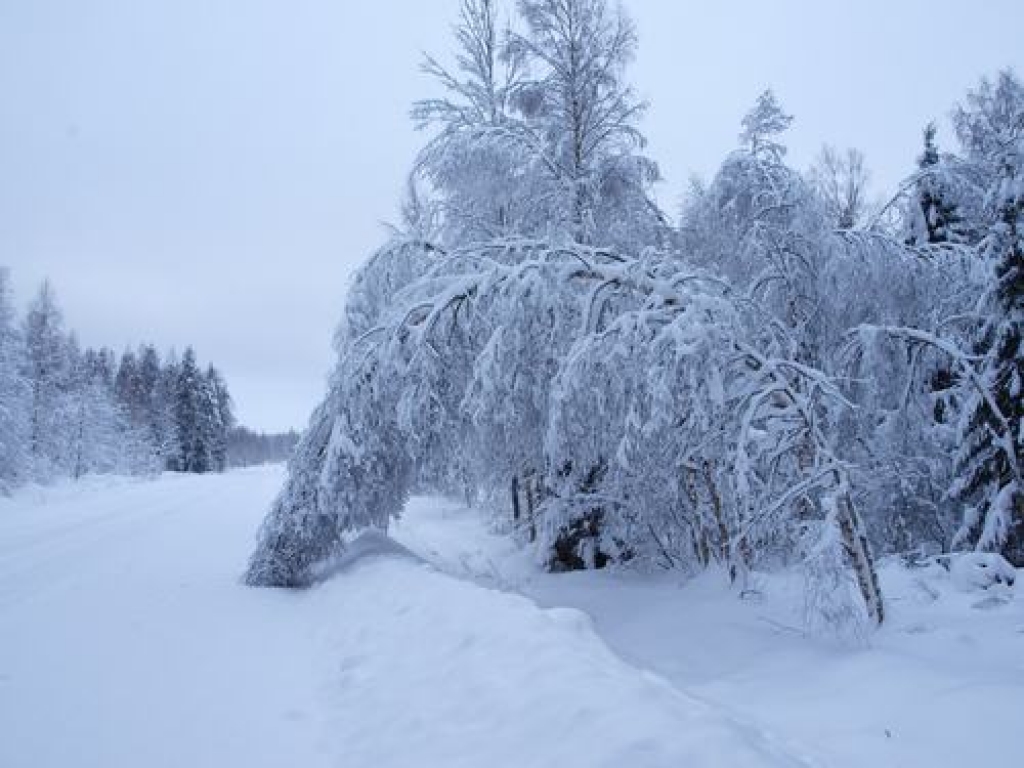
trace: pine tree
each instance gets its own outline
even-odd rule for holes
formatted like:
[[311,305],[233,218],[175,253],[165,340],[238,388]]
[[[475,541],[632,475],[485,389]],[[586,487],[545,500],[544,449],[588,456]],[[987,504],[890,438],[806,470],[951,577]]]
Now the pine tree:
[[116,357],[112,349],[108,347],[101,347],[96,353],[96,374],[109,389],[113,390],[115,379]]
[[227,467],[227,433],[234,425],[234,417],[231,411],[231,398],[220,372],[211,365],[207,370],[204,379],[206,397],[205,408],[206,415],[204,421],[208,430],[207,443],[210,447],[211,470],[222,473]]
[[209,423],[209,407],[204,378],[197,366],[194,349],[187,347],[177,372],[174,414],[180,443],[179,448],[178,469],[185,472],[202,473],[210,471],[212,459],[209,442],[211,431]]
[[979,376],[963,383],[967,405],[961,419],[962,448],[958,456],[958,477],[953,489],[954,495],[970,504],[958,540],[981,550],[1001,551],[1013,564],[1024,567],[1024,483],[1021,476],[1024,457],[1024,99],[1016,103],[1017,119],[1009,121],[1003,143],[996,143],[1000,173],[990,195],[995,221],[982,245],[982,255],[992,262],[994,279],[985,301],[989,313],[975,352],[983,358]]
[[68,354],[68,341],[64,331],[63,316],[57,305],[53,289],[48,281],[44,281],[30,306],[24,322],[24,335],[26,350],[25,374],[30,388],[29,421],[29,450],[34,472],[39,479],[48,479],[56,473],[67,471],[68,424],[70,369]]
[[137,462],[144,461],[146,457],[139,455],[141,446],[137,445],[125,412],[117,403],[103,356],[90,348],[81,353],[77,352],[77,343],[73,337],[68,347],[70,364],[68,454],[69,458],[68,471],[76,479],[90,473],[130,472]]
[[163,391],[163,375],[159,354],[153,345],[143,345],[139,352],[138,379],[138,389],[143,415],[143,427],[158,464],[165,463],[172,430],[166,397]]
[[25,364],[24,360],[25,352],[23,341],[15,323],[15,312],[9,284],[9,272],[4,268],[0,268],[0,493],[5,491],[22,480],[28,470],[28,422],[29,388],[24,376]]
[[910,245],[931,244],[964,241],[959,229],[960,219],[950,186],[945,176],[947,172],[946,165],[939,152],[936,140],[937,126],[932,122],[926,126],[923,133],[924,147],[921,155],[918,159],[918,179],[915,185],[910,221],[911,232],[907,240]]
[[743,118],[741,122],[742,130],[739,136],[740,143],[752,156],[766,154],[777,161],[786,154],[786,147],[775,139],[787,131],[793,122],[793,117],[784,112],[774,93],[770,88],[760,94],[754,106]]
[[165,427],[161,449],[165,469],[169,471],[185,471],[181,466],[182,448],[182,436],[178,420],[178,380],[180,365],[176,352],[172,349],[162,367],[157,387],[154,407],[159,410],[159,415]]
[[97,383],[101,383],[113,393],[115,382],[115,357],[113,351],[105,346],[98,349],[88,348],[83,352],[83,363],[90,378]]
[[141,401],[140,390],[139,364],[135,354],[131,349],[127,349],[123,352],[114,381],[114,389],[118,402],[133,425],[138,425],[144,422],[144,406]]

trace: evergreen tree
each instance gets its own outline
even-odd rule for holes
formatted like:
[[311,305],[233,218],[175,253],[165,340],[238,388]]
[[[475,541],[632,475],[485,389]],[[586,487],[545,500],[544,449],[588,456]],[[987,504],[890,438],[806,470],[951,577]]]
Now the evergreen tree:
[[174,412],[179,441],[178,469],[185,472],[202,473],[210,470],[212,462],[210,439],[211,434],[209,402],[205,380],[197,365],[194,349],[187,347],[177,371]]
[[115,378],[114,389],[118,402],[134,426],[144,423],[144,407],[140,391],[140,383],[139,364],[135,354],[131,349],[126,349],[122,354]]
[[23,479],[28,469],[28,422],[29,388],[24,376],[25,364],[24,359],[25,351],[21,336],[16,326],[13,299],[9,284],[9,272],[4,268],[0,268],[0,492],[3,492]]
[[67,470],[68,423],[70,370],[67,338],[64,331],[63,317],[57,305],[53,289],[48,281],[44,281],[29,308],[24,323],[24,336],[26,348],[25,374],[30,388],[28,449],[36,476],[40,479],[47,479],[57,472]]
[[909,244],[932,244],[963,241],[963,234],[959,228],[960,221],[950,185],[945,177],[947,169],[936,143],[937,126],[932,122],[926,126],[923,133],[924,147],[921,155],[918,159],[918,176],[911,205]]
[[117,403],[107,375],[108,371],[102,356],[91,348],[79,354],[73,337],[69,347],[70,370],[68,442],[69,472],[75,480],[87,474],[130,471],[136,462],[144,462],[146,458],[144,447],[136,444],[133,431],[124,411]]
[[44,482],[60,477],[78,478],[90,473],[149,473],[162,468],[194,472],[222,470],[227,466],[227,433],[234,425],[230,394],[221,374],[211,365],[205,374],[199,369],[192,348],[180,364],[172,351],[165,366],[152,344],[124,352],[119,363],[109,347],[81,349],[74,333],[67,333],[50,283],[44,282],[24,318],[21,329],[17,329],[7,270],[0,269],[0,493],[31,478]]
[[108,347],[101,347],[96,353],[96,374],[109,389],[113,390],[115,380],[116,358],[115,353]]
[[994,280],[985,301],[989,315],[975,352],[984,357],[979,376],[964,382],[966,404],[961,420],[961,444],[954,494],[970,504],[958,539],[981,550],[999,550],[1015,565],[1024,567],[1024,485],[1021,466],[1024,461],[1024,100],[1018,100],[1016,120],[1010,120],[1003,141],[994,144],[1001,173],[990,195],[995,221],[983,243],[982,254],[993,263]]
[[228,465],[232,467],[243,467],[283,462],[288,459],[299,440],[299,434],[293,430],[285,433],[274,434],[258,433],[244,427],[238,426],[230,430],[228,436]]
[[184,471],[180,464],[182,453],[182,437],[178,420],[178,379],[180,364],[176,352],[172,349],[162,367],[155,399],[162,413],[162,418],[166,428],[161,449],[164,460],[164,468],[169,471]]
[[767,88],[759,96],[754,106],[741,120],[742,131],[739,136],[741,146],[752,156],[767,156],[778,162],[786,153],[786,147],[776,139],[787,131],[793,122],[793,117],[785,113],[772,90]]
[[83,363],[90,378],[98,383],[102,383],[110,392],[114,392],[116,362],[113,351],[105,346],[98,349],[88,348],[83,352]]
[[228,432],[234,425],[231,399],[226,385],[218,370],[211,365],[207,369],[204,379],[206,397],[204,422],[208,430],[207,443],[209,447],[211,462],[210,469],[219,472],[226,470],[227,463]]
[[168,451],[168,444],[173,433],[171,416],[166,395],[163,390],[163,374],[159,354],[154,346],[146,344],[141,347],[139,353],[138,378],[138,389],[143,415],[143,427],[158,463],[165,464]]

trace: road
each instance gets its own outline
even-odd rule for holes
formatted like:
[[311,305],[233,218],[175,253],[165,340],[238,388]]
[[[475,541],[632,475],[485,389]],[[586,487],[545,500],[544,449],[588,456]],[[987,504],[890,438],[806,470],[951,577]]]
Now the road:
[[281,469],[270,468],[203,477],[168,475],[152,481],[101,480],[22,493],[0,504],[0,765],[10,768],[155,768],[255,766],[468,766],[775,766],[800,764],[767,737],[619,659],[595,634],[585,613],[565,608],[541,608],[529,599],[455,578],[401,547],[370,536],[328,582],[303,592],[249,589],[238,582],[260,520],[282,480]]

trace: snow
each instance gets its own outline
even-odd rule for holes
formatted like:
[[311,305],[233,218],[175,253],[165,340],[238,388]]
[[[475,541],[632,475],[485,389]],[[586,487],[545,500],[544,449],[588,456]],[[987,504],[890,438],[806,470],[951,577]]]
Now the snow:
[[739,600],[723,574],[711,572],[687,581],[677,574],[645,575],[607,572],[543,573],[507,537],[491,534],[479,515],[458,504],[416,498],[393,533],[397,539],[452,575],[522,594],[544,606],[570,606],[591,616],[595,629],[618,657],[638,668],[650,670],[675,687],[741,723],[753,725],[811,764],[837,767],[927,765],[932,767],[1009,764],[1019,748],[1019,711],[1024,701],[1024,598],[1004,585],[967,592],[961,579],[938,565],[915,570],[887,561],[881,571],[882,588],[888,599],[887,623],[864,645],[808,636],[801,630],[802,586],[798,577],[757,577],[760,600]]
[[367,533],[308,591],[249,589],[238,582],[261,518],[284,478],[280,468],[254,468],[216,476],[166,475],[152,482],[101,479],[22,491],[0,502],[0,763],[13,768],[159,766],[525,766],[843,766],[1005,764],[1013,756],[1024,686],[1024,600],[1005,584],[965,592],[962,580],[939,565],[913,570],[888,562],[881,572],[890,618],[866,646],[807,636],[799,628],[802,589],[798,578],[758,577],[760,599],[739,601],[720,573],[685,581],[680,575],[612,573],[546,574],[507,537],[490,533],[484,516],[454,502],[414,498],[389,538]]
[[543,609],[527,598],[454,577],[404,548],[372,536],[360,542],[321,585],[303,592],[245,588],[239,581],[259,522],[283,479],[280,469],[259,468],[215,476],[165,476],[153,482],[101,482],[17,494],[0,506],[0,766],[148,766],[446,766],[685,765],[788,766],[804,764],[790,747],[760,727],[739,720],[618,657],[598,636],[585,615],[570,608]]

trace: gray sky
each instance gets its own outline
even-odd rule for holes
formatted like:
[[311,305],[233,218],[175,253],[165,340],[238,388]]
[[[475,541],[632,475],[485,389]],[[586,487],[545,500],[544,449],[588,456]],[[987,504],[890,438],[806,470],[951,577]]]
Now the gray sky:
[[[242,422],[258,428],[301,427],[322,392],[348,274],[383,239],[382,221],[393,220],[404,177],[420,141],[407,118],[409,103],[431,90],[417,69],[423,49],[445,54],[458,0],[348,2],[315,0],[0,0],[0,263],[10,266],[23,303],[44,275],[52,278],[68,320],[86,344],[116,347],[150,340],[165,348],[193,343],[202,359],[216,362],[228,378]],[[931,118],[944,118],[955,101],[983,75],[1009,65],[1024,73],[1024,4],[1017,0],[916,0],[696,2],[629,0],[624,4],[638,24],[641,45],[632,80],[652,105],[644,126],[666,179],[658,196],[673,212],[689,173],[711,174],[735,142],[739,120],[763,88],[770,85],[797,120],[789,138],[793,163],[805,168],[824,141],[864,150],[879,194],[897,184],[919,151],[921,127]]]

